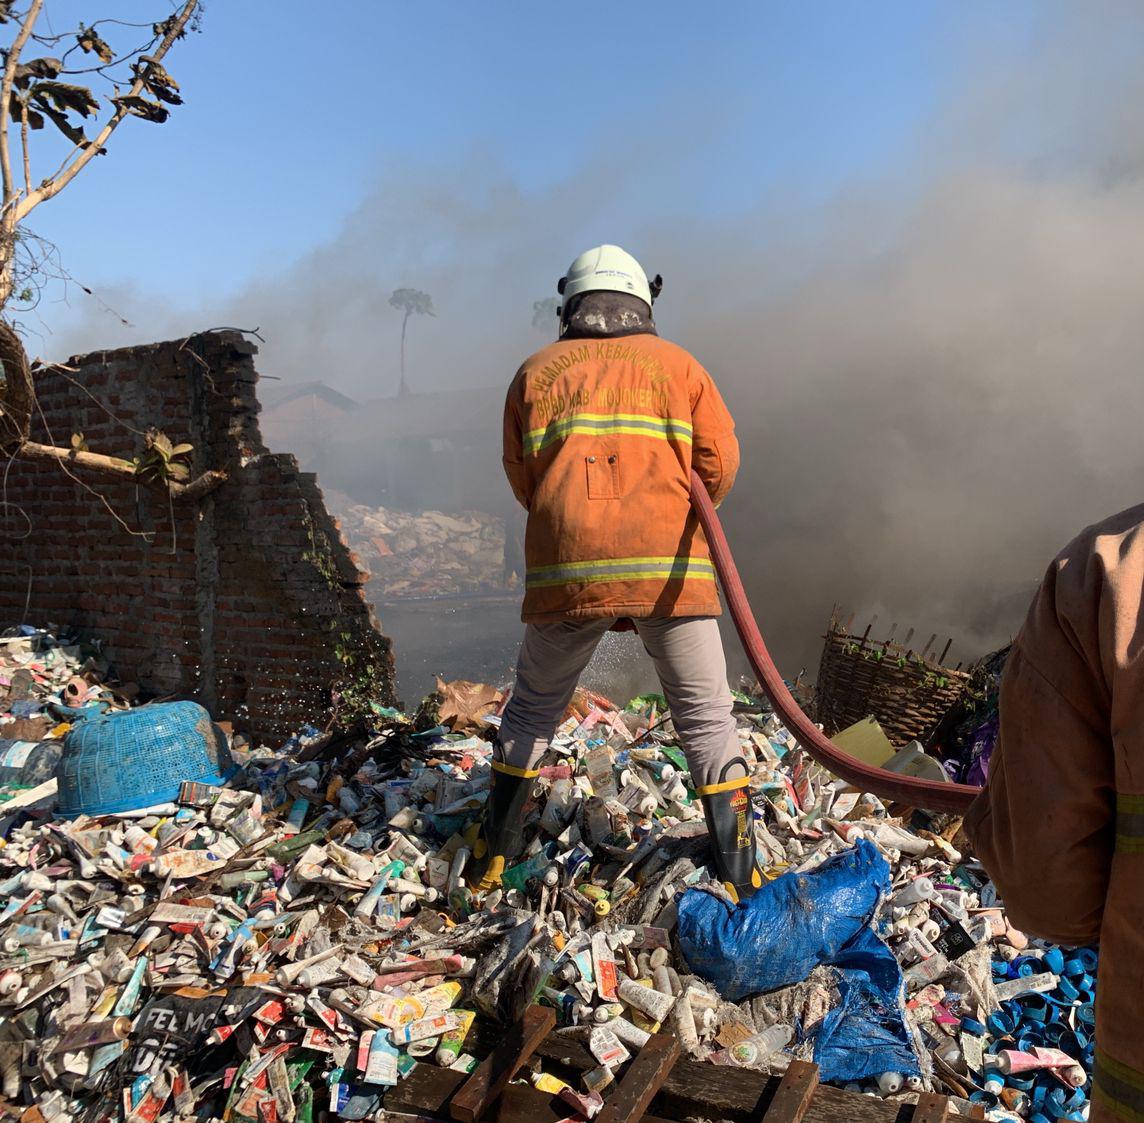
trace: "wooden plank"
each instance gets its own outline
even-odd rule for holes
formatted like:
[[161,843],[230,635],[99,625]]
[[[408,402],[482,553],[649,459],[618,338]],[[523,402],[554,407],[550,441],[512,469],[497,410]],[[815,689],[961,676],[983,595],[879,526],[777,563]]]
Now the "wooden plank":
[[762,1118],[763,1123],[801,1123],[818,1087],[819,1068],[816,1064],[792,1059],[770,1104]]
[[[758,1123],[779,1087],[779,1079],[748,1070],[714,1065],[681,1057],[672,1069],[651,1106],[658,1116],[674,1119],[698,1118],[731,1120],[735,1123]],[[903,1105],[878,1098],[849,1093],[829,1085],[820,1085],[804,1117],[803,1123],[895,1123]],[[537,1047],[536,1056],[581,1072],[599,1064],[581,1043],[568,1037],[553,1033]],[[471,1033],[466,1042],[467,1047],[473,1042]]]
[[680,1054],[680,1043],[676,1037],[660,1034],[653,1034],[632,1061],[616,1090],[608,1097],[596,1123],[637,1123],[660,1088]]
[[[679,1089],[674,1095],[667,1092],[668,1085],[675,1079],[674,1072],[652,1104],[655,1115],[645,1115],[640,1123],[656,1123],[687,1118],[724,1118],[743,1123],[757,1123],[779,1088],[779,1079],[745,1071],[699,1065],[717,1074],[723,1101],[737,1104],[730,1109],[719,1107],[701,1094],[691,1096]],[[448,1101],[466,1079],[466,1074],[419,1062],[405,1079],[387,1092],[386,1105],[390,1112],[448,1119]],[[908,1118],[909,1106],[848,1092],[821,1084],[801,1123],[897,1123]],[[570,1111],[563,1101],[522,1084],[509,1084],[489,1112],[488,1123],[559,1123]],[[677,1060],[676,1071],[681,1065],[695,1063]],[[745,1090],[744,1082],[755,1091]]]
[[[444,1118],[448,1117],[447,1103],[468,1077],[464,1073],[419,1062],[410,1074],[387,1092],[386,1107],[388,1112]],[[488,1123],[558,1123],[568,1117],[570,1108],[558,1097],[539,1091],[525,1084],[516,1083],[507,1085],[489,1112]],[[671,1123],[658,1116],[644,1115],[640,1123]]]
[[911,1123],[948,1123],[948,1115],[949,1103],[946,1097],[930,1093],[921,1093],[918,1102],[910,1118]]
[[555,1025],[555,1013],[553,1008],[534,1004],[527,1007],[521,1020],[514,1024],[489,1056],[479,1065],[449,1104],[450,1117],[460,1123],[474,1123],[482,1117],[507,1083],[512,1079]]
[[448,1102],[468,1078],[468,1073],[417,1063],[408,1075],[387,1091],[385,1103],[388,1110],[427,1114],[448,1117]]
[[[506,1087],[489,1114],[490,1123],[558,1123],[569,1118],[571,1108],[557,1096],[553,1096],[522,1084],[511,1084]],[[676,1123],[653,1115],[644,1115],[635,1123]]]

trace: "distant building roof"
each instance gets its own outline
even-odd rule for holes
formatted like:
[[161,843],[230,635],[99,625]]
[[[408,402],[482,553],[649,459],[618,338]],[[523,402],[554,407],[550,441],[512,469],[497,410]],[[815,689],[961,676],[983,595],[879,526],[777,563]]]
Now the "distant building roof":
[[424,393],[412,393],[406,396],[371,400],[361,404],[356,416],[369,432],[378,436],[423,437],[445,436],[474,431],[500,431],[506,390],[505,386],[496,386]]
[[264,380],[260,382],[258,392],[259,399],[266,410],[276,409],[300,398],[311,396],[317,397],[334,407],[348,412],[359,407],[356,401],[320,382],[310,382],[297,384],[268,382]]

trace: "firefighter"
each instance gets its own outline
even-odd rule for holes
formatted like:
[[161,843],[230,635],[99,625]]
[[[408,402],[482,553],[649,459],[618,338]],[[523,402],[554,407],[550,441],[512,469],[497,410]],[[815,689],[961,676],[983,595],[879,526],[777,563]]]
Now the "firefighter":
[[989,765],[988,783],[965,819],[967,833],[1002,897],[1008,916],[1019,929],[1066,946],[1100,944],[1100,983],[1097,1001],[1092,1121],[1144,1119],[1144,1015],[1141,1004],[1141,958],[1144,954],[1144,504],[1084,530],[1051,564],[1004,669],[1001,688],[999,741]]
[[522,814],[538,765],[603,633],[630,620],[654,664],[703,806],[717,875],[737,900],[759,888],[747,768],[738,741],[717,618],[721,612],[710,551],[689,502],[691,470],[696,470],[716,505],[729,493],[740,460],[733,422],[709,374],[687,351],[658,337],[651,309],[663,280],[649,282],[638,261],[618,247],[604,244],[578,256],[557,286],[561,297],[559,339],[524,362],[509,388],[504,415],[503,464],[514,493],[527,512],[523,619],[526,624],[513,693],[503,716],[482,838],[474,855],[484,872],[478,887],[489,890],[522,847]]

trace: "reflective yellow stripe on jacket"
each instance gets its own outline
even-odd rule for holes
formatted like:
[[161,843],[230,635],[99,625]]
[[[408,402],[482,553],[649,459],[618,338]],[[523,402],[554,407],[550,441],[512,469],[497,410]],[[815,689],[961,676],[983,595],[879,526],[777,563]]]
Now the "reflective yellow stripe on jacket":
[[1117,1061],[1098,1048],[1095,1054],[1093,1081],[1093,1099],[1118,1118],[1135,1123],[1144,1123],[1144,1073]]
[[1144,796],[1138,795],[1116,794],[1116,849],[1123,853],[1144,853]]
[[525,432],[523,440],[525,454],[535,454],[552,444],[573,434],[588,435],[627,435],[648,437],[670,441],[674,440],[688,445],[692,444],[692,424],[684,420],[637,414],[600,414],[583,413],[553,420],[546,427]]
[[529,568],[526,574],[526,588],[552,587],[572,583],[591,583],[609,581],[626,581],[648,579],[695,579],[715,581],[714,565],[708,558],[672,557],[643,557],[621,558],[596,561],[583,561]]

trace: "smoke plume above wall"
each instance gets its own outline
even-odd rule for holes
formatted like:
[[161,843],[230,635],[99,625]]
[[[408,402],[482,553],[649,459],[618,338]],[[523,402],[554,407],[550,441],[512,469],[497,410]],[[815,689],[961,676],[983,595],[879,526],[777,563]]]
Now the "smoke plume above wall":
[[[859,616],[954,636],[956,657],[971,658],[1010,638],[1051,555],[1086,524],[1144,498],[1144,377],[1144,189],[1137,20],[1130,9],[1088,4],[1071,10],[1025,62],[982,59],[903,163],[811,207],[801,201],[796,183],[735,215],[664,214],[648,199],[674,166],[660,132],[627,144],[622,168],[602,154],[585,156],[576,175],[542,192],[523,192],[495,158],[469,152],[449,168],[395,169],[358,206],[335,241],[303,257],[291,271],[200,307],[170,310],[127,290],[100,293],[133,321],[132,340],[179,334],[211,324],[259,325],[266,338],[259,369],[289,381],[323,381],[360,400],[396,392],[399,316],[386,303],[393,288],[409,284],[432,294],[438,315],[409,324],[409,379],[414,390],[506,385],[521,359],[546,340],[532,325],[532,302],[552,294],[556,278],[577,251],[599,241],[617,241],[666,278],[657,317],[662,333],[691,349],[715,377],[739,423],[743,471],[722,512],[763,630],[787,672],[815,663],[822,630],[836,601]],[[96,317],[51,344],[53,354],[125,342],[111,320]]]

